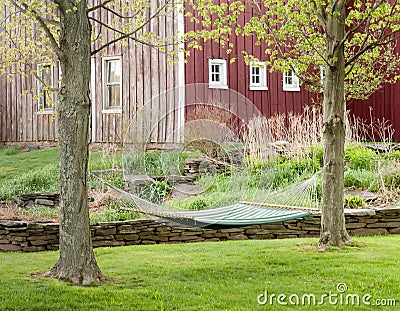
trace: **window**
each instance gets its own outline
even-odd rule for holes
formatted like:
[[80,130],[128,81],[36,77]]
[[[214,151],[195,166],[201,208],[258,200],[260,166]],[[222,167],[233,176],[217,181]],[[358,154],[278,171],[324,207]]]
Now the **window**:
[[104,108],[103,112],[121,112],[122,103],[122,99],[121,94],[122,94],[121,63],[121,57],[114,57],[112,58],[104,58],[103,61],[103,108]]
[[253,62],[251,63],[250,64],[250,82],[249,86],[250,90],[268,90],[266,76],[266,66],[265,62]]
[[289,70],[289,71],[283,73],[283,90],[286,91],[300,91],[299,78],[295,75],[293,70]]
[[37,90],[39,109],[41,111],[53,111],[53,94],[52,90],[53,86],[53,67],[49,64],[38,64],[37,67],[37,79],[38,77]]
[[226,89],[228,88],[227,81],[227,69],[226,60],[222,59],[209,59],[209,88],[217,88]]

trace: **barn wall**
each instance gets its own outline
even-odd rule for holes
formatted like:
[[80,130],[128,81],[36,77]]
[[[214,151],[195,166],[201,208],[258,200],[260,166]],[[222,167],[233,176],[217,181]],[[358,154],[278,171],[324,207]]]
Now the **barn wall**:
[[[393,139],[396,141],[400,141],[400,80],[396,84],[387,84],[382,88],[370,96],[368,100],[354,100],[347,104],[347,108],[351,111],[353,115],[362,119],[369,124],[371,118],[377,120],[378,118],[381,122],[385,121],[389,124],[391,124],[394,130],[394,135]],[[400,44],[397,47],[397,52],[400,53]]]
[[[183,84],[182,79],[184,75],[177,64],[170,66],[165,55],[149,47],[136,44],[130,40],[126,46],[112,45],[93,58],[92,87],[93,108],[92,119],[92,142],[101,143],[120,142],[124,139],[134,139],[125,135],[128,131],[131,120],[143,128],[150,125],[153,129],[150,134],[139,131],[136,135],[149,136],[149,142],[176,142],[180,139],[178,129],[182,124],[182,116],[179,108],[182,103],[182,91],[175,88]],[[268,73],[267,78],[268,91],[250,91],[249,86],[249,67],[245,63],[241,51],[245,50],[262,60],[267,56],[263,53],[265,46],[255,44],[255,38],[232,37],[236,46],[230,55],[225,54],[225,49],[216,44],[206,43],[202,51],[196,50],[192,51],[185,68],[185,82],[188,86],[194,83],[208,83],[208,58],[223,58],[228,60],[228,87],[238,92],[219,90],[206,90],[203,85],[197,89],[189,87],[190,92],[185,95],[187,104],[196,103],[200,99],[209,103],[219,101],[239,102],[254,103],[265,117],[289,112],[301,112],[304,106],[320,102],[318,98],[303,87],[301,92],[286,92],[282,90],[282,73]],[[15,75],[12,67],[7,75],[0,76],[0,142],[16,142],[57,141],[57,121],[53,114],[39,112],[38,101],[32,93],[24,93],[36,87],[36,79],[31,76]],[[395,97],[400,91],[400,82],[394,85],[386,85],[365,101],[350,101],[347,107],[356,115],[368,121],[370,117],[388,120],[395,130],[394,140],[400,141],[400,118],[399,99]],[[121,56],[123,65],[122,82],[123,105],[121,113],[103,113],[102,74],[102,56]],[[176,12],[174,16],[162,18],[149,24],[145,31],[152,31],[166,37],[171,36],[182,26]],[[111,19],[110,14],[104,11],[96,13],[95,17],[107,22]],[[136,115],[138,108],[149,102],[146,114]],[[190,30],[200,26],[185,20],[185,29]],[[153,10],[162,4],[162,0],[154,0]],[[53,72],[55,82],[59,79],[57,66]],[[114,35],[105,33],[105,41],[113,39]],[[190,108],[185,112],[190,115]],[[231,59],[237,60],[230,64]],[[9,77],[13,78],[11,83]]]
[[[246,51],[247,53],[256,57],[261,61],[267,61],[267,56],[264,52],[266,48],[265,44],[257,45],[255,37],[232,36],[229,38],[234,45],[233,51],[228,55],[226,52],[227,47],[223,47],[218,44],[208,40],[203,46],[203,50],[193,49],[189,49],[191,54],[186,65],[186,84],[199,83],[208,83],[208,59],[218,58],[227,60],[227,69],[228,85],[229,89],[236,91],[243,96],[249,101],[256,105],[263,115],[268,117],[277,114],[283,114],[289,112],[294,112],[301,113],[304,107],[318,102],[316,95],[309,92],[302,86],[300,92],[294,91],[283,91],[283,74],[277,72],[271,73],[267,70],[267,82],[268,90],[249,90],[250,78],[249,65],[246,65],[242,51]],[[186,19],[185,26],[187,31],[196,30],[202,26]],[[222,93],[225,91],[220,90],[212,91],[211,89],[210,93]],[[242,13],[240,18],[244,18]]]
[[[359,117],[367,122],[370,122],[371,118],[377,120],[378,118],[381,122],[385,121],[389,124],[391,124],[394,130],[394,135],[393,139],[400,142],[400,80],[396,84],[385,84],[384,87],[372,94],[368,100],[354,100],[348,103],[348,108],[355,116]],[[395,50],[400,56],[400,41],[398,41]]]
[[[92,119],[92,141],[98,143],[112,143],[131,142],[136,139],[135,135],[143,136],[152,143],[176,142],[178,137],[169,134],[177,127],[177,117],[173,114],[169,114],[166,118],[167,111],[174,110],[179,104],[179,90],[175,88],[179,85],[179,72],[177,63],[170,65],[166,53],[160,52],[154,48],[140,44],[136,44],[133,40],[128,40],[125,45],[114,44],[103,50],[92,59],[92,74],[94,78],[92,85],[93,114]],[[120,56],[122,61],[122,111],[109,113],[103,109],[102,68],[102,58],[111,56]],[[176,12],[171,15],[155,19],[144,28],[143,32],[153,32],[162,38],[171,37],[176,33],[179,27],[179,19]],[[95,18],[109,24],[113,17],[106,10],[96,11]],[[150,11],[151,15],[155,13],[158,7],[163,5],[163,0],[154,0]],[[115,34],[103,31],[104,41],[108,42],[115,38]],[[153,129],[150,133],[143,134],[141,129],[135,129],[139,127],[149,126]],[[171,51],[177,47],[168,46],[167,52]],[[141,112],[142,106],[146,106],[146,114]],[[93,48],[97,50],[100,46],[98,42]],[[134,131],[130,127],[135,127]]]
[[[39,103],[36,94],[37,81],[35,77],[31,75],[15,74],[15,68],[12,67],[7,70],[8,74],[0,76],[0,102],[1,110],[0,120],[1,130],[0,137],[2,142],[31,142],[46,141],[53,142],[57,140],[57,122],[53,112],[41,111],[39,107]],[[58,68],[53,69],[53,80],[57,84],[58,76]],[[59,100],[56,93],[52,96],[55,103]],[[27,73],[30,69],[29,65],[24,67]],[[34,89],[34,93],[26,91]]]
[[[257,46],[255,37],[230,36],[230,41],[235,44],[232,53],[227,55],[225,51],[227,47],[222,47],[215,42],[207,41],[203,46],[202,50],[190,50],[191,54],[186,65],[186,83],[208,83],[208,59],[219,58],[227,60],[227,68],[229,92],[235,91],[244,96],[246,101],[252,102],[266,117],[290,112],[301,113],[305,106],[321,103],[321,95],[317,95],[307,91],[304,85],[301,86],[301,92],[283,91],[282,87],[283,83],[282,73],[277,72],[267,73],[267,82],[268,90],[261,90],[253,91],[249,89],[249,66],[245,64],[244,57],[241,52],[245,51],[262,61],[267,59],[265,42]],[[400,96],[395,96],[400,93],[400,81],[393,85],[387,84],[381,89],[377,91],[367,100],[351,100],[346,107],[355,115],[369,122],[371,115],[373,119],[386,120],[392,125],[395,131],[393,139],[400,142]],[[201,26],[186,19],[185,26],[187,31],[196,30]],[[209,93],[223,93],[228,91],[220,90],[209,90]],[[191,110],[186,110],[187,117],[191,115]],[[397,45],[397,52],[400,53],[400,45]],[[248,16],[252,16],[250,7]],[[214,96],[210,96],[210,103]],[[233,59],[237,61],[231,63]],[[244,18],[242,14],[240,18]]]
[[[92,58],[92,70],[91,93],[92,98],[91,137],[93,143],[119,143],[135,139],[126,135],[132,120],[142,126],[151,125],[152,131],[146,139],[153,143],[178,142],[178,135],[176,129],[182,122],[178,107],[182,105],[180,92],[177,88],[182,82],[184,72],[180,70],[178,62],[171,65],[167,58],[167,53],[178,49],[172,45],[166,47],[166,53],[160,52],[154,48],[140,44],[136,44],[132,39],[123,44],[112,44]],[[32,75],[12,74],[14,68],[9,68],[10,75],[0,75],[0,142],[26,142],[57,141],[57,123],[55,114],[40,112],[37,98],[31,91],[37,84],[36,78]],[[120,112],[104,113],[103,104],[103,91],[102,58],[111,56],[120,56],[122,61],[122,108]],[[170,16],[164,16],[149,23],[142,31],[147,32],[152,32],[164,38],[174,36],[179,28],[183,28],[181,17],[174,11]],[[115,22],[115,17],[105,10],[96,10],[93,17],[105,23]],[[95,35],[99,28],[104,38],[103,42],[109,42],[117,36],[113,33],[105,31],[105,27],[94,27]],[[154,14],[159,7],[163,5],[164,0],[152,0],[152,6],[149,14]],[[53,83],[57,86],[59,73],[57,64],[53,71]],[[138,110],[146,105],[149,113],[137,115]],[[102,1],[92,0],[89,5],[96,5]],[[98,40],[92,49],[97,49],[101,46]],[[12,81],[8,80],[8,76],[12,76]],[[58,100],[56,93],[53,99]],[[26,72],[32,69],[27,67]],[[36,69],[36,64],[31,66]]]

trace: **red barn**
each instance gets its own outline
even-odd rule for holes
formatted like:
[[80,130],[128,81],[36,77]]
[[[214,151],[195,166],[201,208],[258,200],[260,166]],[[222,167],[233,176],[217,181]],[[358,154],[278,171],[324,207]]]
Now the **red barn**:
[[[169,66],[165,55],[151,48],[141,46],[131,42],[125,46],[112,45],[92,59],[92,110],[91,135],[93,143],[114,143],[123,141],[127,126],[132,121],[138,123],[142,129],[148,128],[149,142],[160,144],[181,142],[181,129],[185,121],[190,119],[191,110],[186,108],[186,116],[183,107],[192,103],[211,103],[224,97],[227,102],[237,91],[236,100],[254,104],[263,115],[269,116],[291,112],[301,113],[304,107],[319,102],[318,96],[306,90],[293,73],[284,74],[277,72],[270,73],[268,69],[261,64],[246,65],[242,53],[243,49],[263,61],[265,46],[255,44],[255,38],[234,37],[235,49],[229,56],[218,44],[207,42],[202,50],[193,50],[185,65],[182,56],[175,66]],[[34,76],[14,75],[12,82],[4,74],[0,79],[0,143],[57,142],[57,123],[53,115],[54,109],[48,106],[44,96],[25,92],[35,88],[39,92],[42,86]],[[400,104],[396,94],[400,94],[400,82],[394,85],[386,85],[365,101],[350,101],[348,107],[352,113],[367,120],[371,117],[388,120],[395,130],[394,140],[400,140],[400,109],[396,109],[396,104]],[[198,27],[175,12],[174,16],[151,22],[148,29],[154,29],[162,36],[167,37],[179,31],[180,33]],[[43,65],[46,69],[38,72],[39,76],[53,86],[57,85],[60,73],[57,66],[49,68],[49,64],[35,64],[38,68]],[[138,119],[137,111],[147,103],[148,110]],[[98,19],[107,20],[107,14],[99,14]],[[193,84],[201,85],[201,91],[189,86]],[[242,114],[249,116],[254,112],[250,111]],[[207,89],[208,96],[200,95]],[[250,105],[245,104],[241,109],[247,109]],[[143,136],[143,131],[135,134]],[[396,49],[400,54],[400,46]],[[53,98],[57,101],[57,93]]]

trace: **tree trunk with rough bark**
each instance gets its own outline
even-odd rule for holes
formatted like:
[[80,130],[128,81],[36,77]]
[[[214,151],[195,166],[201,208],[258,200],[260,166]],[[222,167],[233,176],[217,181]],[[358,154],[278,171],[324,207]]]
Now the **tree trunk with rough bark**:
[[346,1],[336,1],[336,5],[332,10],[335,12],[327,17],[326,29],[327,57],[328,64],[324,84],[323,121],[324,165],[322,196],[322,209],[321,232],[319,244],[319,248],[323,251],[326,247],[333,246],[339,246],[351,242],[345,226],[344,207],[344,154],[345,132],[345,111],[344,88],[345,63],[344,58],[344,45],[342,42],[345,33]]
[[60,153],[60,163],[61,177],[60,188],[61,192],[60,199],[60,253],[58,261],[48,274],[50,276],[70,280],[75,284],[86,285],[96,281],[102,281],[103,277],[95,259],[91,240],[87,188],[87,177],[89,133],[90,99],[89,95],[91,54],[91,27],[87,15],[86,1],[77,2],[75,10],[67,10],[70,1],[55,1],[59,6],[61,14],[61,22],[60,45],[61,53],[59,57],[62,71],[62,83],[60,93],[60,102],[57,108],[58,126]]

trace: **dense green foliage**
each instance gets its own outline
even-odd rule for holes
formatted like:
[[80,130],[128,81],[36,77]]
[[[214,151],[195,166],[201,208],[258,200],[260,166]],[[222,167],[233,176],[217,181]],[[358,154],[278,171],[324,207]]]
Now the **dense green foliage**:
[[364,207],[366,204],[365,200],[356,196],[355,196],[348,194],[350,195],[345,196],[344,201],[344,207],[347,208],[353,208]]
[[345,187],[350,187],[354,186],[360,188],[364,190],[369,190],[375,192],[379,190],[378,178],[379,178],[376,171],[364,170],[366,169],[359,170],[347,169],[344,174],[344,183]]
[[351,143],[346,145],[345,146],[345,153],[344,160],[347,167],[354,170],[371,170],[375,169],[378,159],[378,155],[372,150],[366,148],[359,144]]
[[301,295],[306,294],[313,294],[319,297],[330,292],[337,294],[337,285],[342,282],[348,286],[347,294],[372,295],[371,303],[378,299],[396,299],[397,307],[380,307],[379,310],[397,310],[399,303],[398,285],[400,281],[400,277],[398,272],[400,251],[397,246],[400,242],[400,236],[354,238],[356,243],[339,249],[333,248],[323,253],[317,252],[317,239],[304,239],[195,243],[175,245],[153,245],[95,249],[96,257],[101,269],[108,279],[104,286],[78,287],[57,280],[31,276],[32,272],[49,271],[57,257],[58,252],[24,253],[0,253],[0,310],[143,310],[225,310],[229,311],[260,310],[376,310],[376,306],[356,305],[348,306],[330,305],[326,299],[323,306],[286,306],[275,303],[271,305],[258,305],[257,297],[267,289],[269,294]]
[[158,204],[162,203],[163,199],[168,196],[171,192],[173,188],[171,184],[166,180],[162,180],[158,181],[154,181],[150,184],[143,186],[140,191],[138,195],[142,198],[154,203]]

